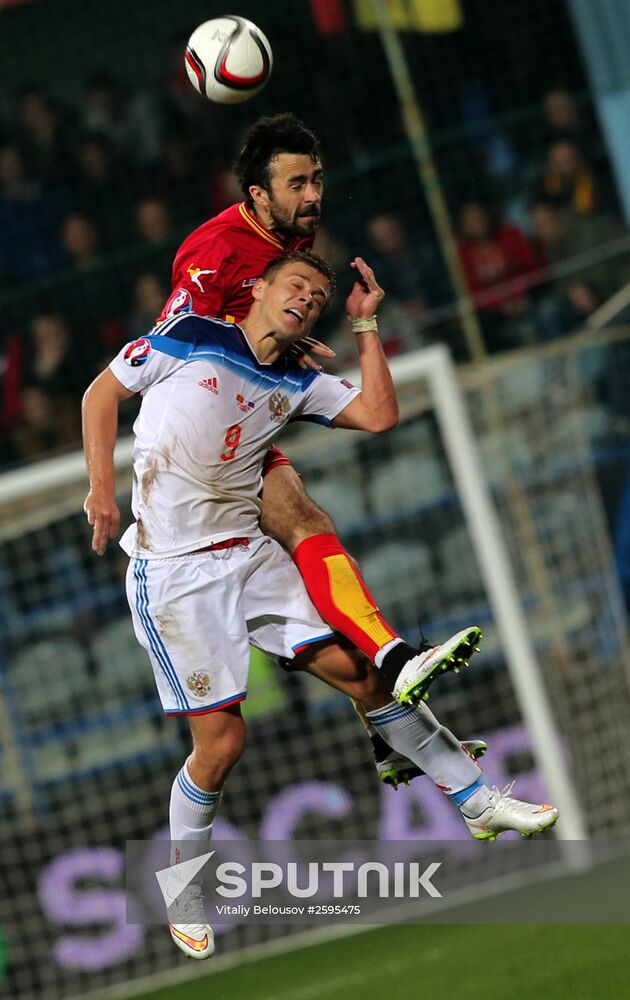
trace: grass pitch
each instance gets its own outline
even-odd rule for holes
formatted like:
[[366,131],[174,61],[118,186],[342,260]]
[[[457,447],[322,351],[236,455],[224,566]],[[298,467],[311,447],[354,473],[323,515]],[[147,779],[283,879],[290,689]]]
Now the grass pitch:
[[143,1000],[322,1000],[356,1000],[360,998],[399,1000],[442,997],[451,1000],[525,1000],[540,996],[547,1000],[628,1000],[630,993],[627,965],[630,929],[624,926],[421,926],[406,926],[375,930],[258,961],[144,995]]

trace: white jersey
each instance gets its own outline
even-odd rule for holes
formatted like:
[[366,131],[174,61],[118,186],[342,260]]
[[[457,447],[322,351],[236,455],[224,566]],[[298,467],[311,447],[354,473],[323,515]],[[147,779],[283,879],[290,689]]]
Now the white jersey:
[[132,508],[135,520],[120,541],[127,554],[145,559],[167,557],[193,551],[233,537],[254,537],[261,534],[259,526],[262,465],[268,447],[291,419],[308,419],[328,425],[361,391],[345,380],[301,368],[286,355],[271,364],[260,364],[240,326],[188,313],[160,325],[149,335],[125,346],[109,365],[113,375],[129,390],[143,393],[142,405],[134,427]]

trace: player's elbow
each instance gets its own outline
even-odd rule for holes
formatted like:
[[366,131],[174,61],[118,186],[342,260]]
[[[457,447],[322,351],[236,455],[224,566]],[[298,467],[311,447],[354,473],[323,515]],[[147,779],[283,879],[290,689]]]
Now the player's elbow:
[[398,404],[395,399],[383,401],[379,403],[373,403],[358,396],[334,422],[333,426],[357,430],[373,434],[380,434],[390,430],[397,426],[399,418]]
[[380,419],[373,423],[368,429],[371,434],[382,434],[391,430],[397,426],[398,420],[388,420]]
[[373,415],[369,429],[371,433],[379,434],[384,433],[393,429],[399,424],[399,411],[396,403],[390,407]]

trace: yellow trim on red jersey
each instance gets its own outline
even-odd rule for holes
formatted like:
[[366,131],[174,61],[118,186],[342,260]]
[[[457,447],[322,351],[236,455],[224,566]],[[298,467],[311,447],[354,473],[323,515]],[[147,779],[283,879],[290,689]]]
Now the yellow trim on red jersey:
[[245,202],[239,204],[239,212],[241,216],[257,234],[282,251],[286,249],[280,240],[272,236],[270,232],[260,225],[252,216],[248,211]]

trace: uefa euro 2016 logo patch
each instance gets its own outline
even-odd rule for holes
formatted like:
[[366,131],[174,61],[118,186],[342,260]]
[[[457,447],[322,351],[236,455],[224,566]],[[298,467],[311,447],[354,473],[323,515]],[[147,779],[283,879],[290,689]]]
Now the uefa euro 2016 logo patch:
[[193,305],[191,293],[187,289],[181,288],[173,293],[166,304],[163,315],[168,318],[175,317],[176,315],[188,313],[192,311]]
[[124,355],[124,360],[129,366],[136,367],[143,365],[146,361],[149,355],[151,349],[151,345],[148,339],[143,338],[129,344],[125,350]]

